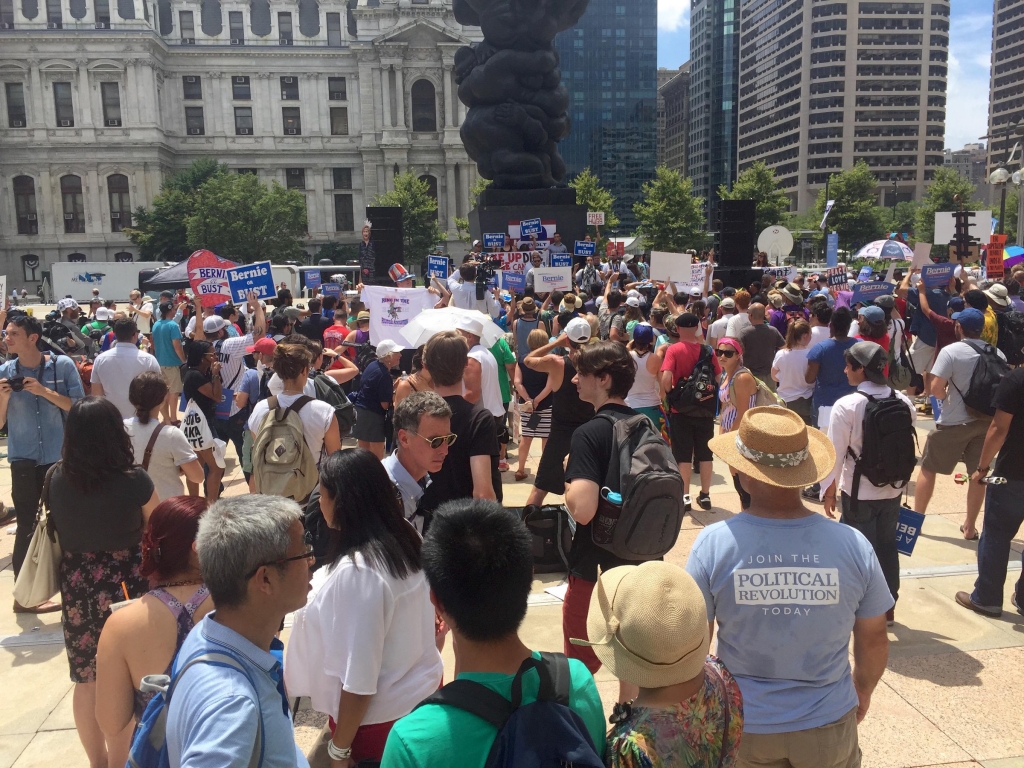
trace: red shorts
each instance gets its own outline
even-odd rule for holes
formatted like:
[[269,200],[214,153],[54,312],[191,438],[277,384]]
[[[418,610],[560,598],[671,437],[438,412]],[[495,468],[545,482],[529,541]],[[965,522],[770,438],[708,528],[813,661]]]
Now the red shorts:
[[563,603],[563,630],[564,652],[567,657],[581,660],[592,674],[596,674],[602,665],[591,647],[571,644],[569,638],[588,639],[587,620],[591,596],[596,583],[569,575],[568,586]]
[[[357,730],[351,746],[352,752],[351,757],[354,765],[361,760],[381,761],[388,736],[396,721],[387,722],[367,725],[361,725]],[[329,727],[333,736],[336,726],[334,718],[329,718]]]

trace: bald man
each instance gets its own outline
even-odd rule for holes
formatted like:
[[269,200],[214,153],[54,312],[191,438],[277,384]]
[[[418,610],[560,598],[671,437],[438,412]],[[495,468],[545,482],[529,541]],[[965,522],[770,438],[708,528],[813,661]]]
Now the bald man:
[[755,377],[762,381],[774,392],[777,386],[771,376],[771,368],[777,350],[783,347],[786,342],[778,331],[766,323],[766,310],[764,305],[759,303],[751,303],[748,313],[750,326],[741,330],[738,337],[744,349],[743,363]]

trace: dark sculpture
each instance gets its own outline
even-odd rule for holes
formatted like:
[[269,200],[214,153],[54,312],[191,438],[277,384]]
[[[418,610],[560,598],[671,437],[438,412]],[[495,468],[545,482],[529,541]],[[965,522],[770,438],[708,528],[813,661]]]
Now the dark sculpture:
[[481,26],[485,41],[458,50],[454,60],[459,99],[470,109],[459,133],[470,157],[477,162],[480,175],[491,180],[496,189],[535,189],[565,186],[566,169],[556,144],[570,133],[571,123],[567,112],[569,96],[561,81],[558,55],[553,46],[554,35],[575,25],[586,9],[589,0],[454,0],[454,17],[462,24]]

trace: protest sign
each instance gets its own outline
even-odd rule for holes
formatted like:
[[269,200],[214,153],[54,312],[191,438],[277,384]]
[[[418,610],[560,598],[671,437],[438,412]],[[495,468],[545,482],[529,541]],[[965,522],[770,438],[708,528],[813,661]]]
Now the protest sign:
[[540,218],[533,218],[535,219],[524,220],[520,222],[520,239],[535,235],[539,236],[543,234],[543,228]]
[[926,288],[934,288],[947,287],[956,265],[951,263],[944,263],[942,264],[927,264],[921,268],[921,276]]
[[0,277],[0,296],[7,300],[9,300],[7,296],[6,288],[7,282],[7,277],[8,276],[4,275]]
[[930,255],[932,247],[932,243],[917,242],[914,248],[914,255],[910,267],[911,270],[920,269],[933,263]]
[[303,273],[304,287],[308,289],[319,288],[322,282],[321,272],[318,268],[314,270],[305,270]]
[[333,296],[337,298],[341,298],[342,286],[338,283],[328,282],[321,284],[320,289],[321,294],[325,296]]
[[217,256],[209,250],[200,250],[195,252],[189,257],[187,267],[190,285],[195,296],[203,307],[212,307],[230,300],[232,296],[227,275],[228,268],[235,267],[235,263]]
[[442,280],[447,279],[449,271],[449,261],[447,256],[439,255],[429,255],[427,267],[429,277],[436,277]]
[[870,280],[873,274],[873,267],[867,266],[862,267],[857,277],[857,282],[864,282]]
[[838,262],[838,254],[839,236],[837,232],[832,232],[827,235],[826,244],[826,262],[828,267],[835,267]]
[[587,211],[587,226],[603,226],[605,223],[605,213],[600,211],[596,212]]
[[[494,254],[490,258],[500,259],[502,263],[500,269],[503,271],[513,271],[525,273],[531,266],[528,252],[522,251],[504,251]],[[542,259],[546,254],[542,252]]]
[[483,236],[483,244],[485,248],[503,248],[505,243],[505,233],[485,233]]
[[574,248],[574,253],[578,256],[586,257],[587,256],[594,256],[596,252],[596,243],[591,241],[582,241],[576,240]]
[[869,283],[858,283],[852,287],[852,295],[850,299],[850,306],[854,306],[859,303],[867,304],[873,301],[880,296],[891,294],[894,290],[894,284],[886,282],[871,282]]
[[986,268],[986,275],[988,280],[1001,280],[1004,275],[1004,268],[1003,263],[1005,243],[1007,239],[1007,235],[992,235],[987,251]]
[[521,272],[505,271],[498,273],[501,277],[501,289],[522,293],[525,289],[525,274]]
[[791,282],[797,277],[798,271],[795,266],[780,266],[778,267],[767,267],[763,268],[763,274],[770,274],[777,280],[785,279]]
[[550,267],[572,267],[572,255],[567,253],[550,253]]
[[912,555],[925,518],[924,514],[915,511],[905,506],[901,506],[898,521],[896,538],[897,552],[908,557]]
[[[968,223],[968,234],[981,242],[987,242],[992,231],[993,224],[996,220],[992,215],[992,210],[974,211]],[[952,211],[934,213],[934,242],[939,243],[949,243],[955,239],[955,217]]]
[[381,286],[364,286],[361,298],[370,314],[370,343],[376,345],[385,339],[389,339],[403,346],[408,343],[400,334],[400,330],[422,311],[433,308],[438,299],[425,288],[397,288]]
[[559,267],[557,268],[539,268],[534,270],[534,288],[537,293],[546,293],[556,290],[566,291],[571,290],[572,284],[571,267]]
[[847,285],[847,275],[844,267],[833,267],[826,270],[827,283],[829,288],[834,288]]
[[650,276],[652,280],[665,281],[672,280],[681,281],[691,275],[691,255],[667,252],[651,251]]
[[277,294],[272,272],[271,262],[265,261],[252,264],[229,268],[226,272],[230,288],[230,298],[236,303],[243,303],[250,292],[255,292],[258,299],[268,299],[275,298]]
[[891,264],[884,278],[884,282],[891,283],[895,283],[895,272],[896,268],[895,264]]

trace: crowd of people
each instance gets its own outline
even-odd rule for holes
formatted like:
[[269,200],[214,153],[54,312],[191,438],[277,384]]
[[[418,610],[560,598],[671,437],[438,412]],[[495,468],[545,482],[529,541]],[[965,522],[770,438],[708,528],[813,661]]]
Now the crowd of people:
[[[61,611],[74,692],[74,720],[92,768],[123,766],[153,708],[165,707],[169,765],[308,765],[294,741],[291,699],[305,696],[330,722],[321,765],[482,766],[499,753],[512,765],[526,741],[555,759],[587,766],[860,766],[857,730],[885,668],[901,572],[895,538],[901,499],[916,463],[912,432],[918,413],[935,412],[936,427],[925,443],[913,506],[926,512],[937,474],[950,474],[961,461],[971,475],[963,537],[974,539],[981,503],[986,504],[975,590],[954,596],[962,606],[992,617],[1000,614],[1011,540],[1024,520],[1013,494],[1024,488],[1017,452],[1024,436],[1024,373],[1023,316],[1014,301],[1024,270],[1002,282],[974,284],[962,270],[945,286],[927,289],[914,271],[872,304],[852,306],[849,286],[829,289],[824,274],[761,280],[738,290],[713,277],[713,259],[701,286],[653,284],[643,258],[582,261],[572,291],[476,292],[477,247],[448,281],[432,280],[438,305],[482,310],[506,335],[484,347],[485,320],[466,316],[413,351],[389,339],[370,345],[370,314],[356,297],[317,297],[300,307],[286,289],[274,301],[201,307],[183,291],[133,298],[125,311],[63,299],[57,309],[78,344],[104,346],[88,368],[41,346],[43,327],[33,316],[13,309],[2,320],[8,361],[0,365],[0,420],[6,421],[17,531],[13,567],[20,574],[42,500],[61,546],[60,601],[14,606],[15,612]],[[631,504],[620,476],[621,423],[638,420],[665,446],[683,510],[711,510],[714,457],[728,466],[742,513],[700,531],[683,569],[657,558],[629,558],[606,544],[602,525]],[[524,522],[551,494],[563,496],[571,534],[562,615],[563,654],[542,654],[520,639],[539,541]],[[524,510],[501,506],[509,444],[519,437],[515,482],[527,482],[529,449],[539,440],[540,458]],[[228,449],[241,467],[249,494],[222,497]],[[618,681],[618,705],[606,712],[593,677],[605,665]],[[451,636],[457,680],[445,686],[441,652]],[[403,266],[390,273],[399,288],[413,283]],[[175,687],[153,697],[163,674]],[[278,635],[292,613],[287,649]],[[1024,580],[1010,601],[1024,606]]]

